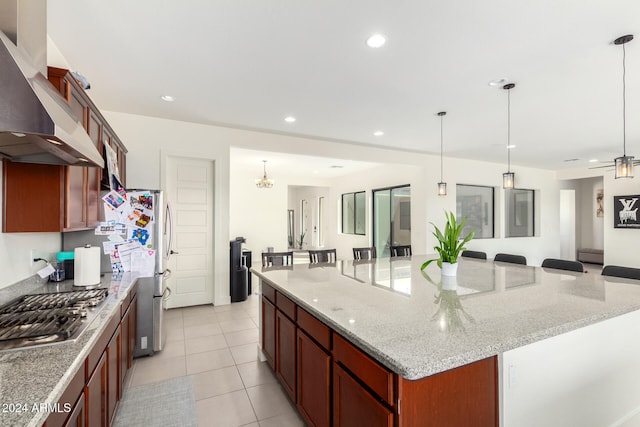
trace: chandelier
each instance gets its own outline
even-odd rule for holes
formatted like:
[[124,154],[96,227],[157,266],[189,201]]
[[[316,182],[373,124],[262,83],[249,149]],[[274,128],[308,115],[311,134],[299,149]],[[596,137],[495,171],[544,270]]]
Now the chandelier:
[[272,188],[274,184],[274,180],[268,178],[266,171],[266,164],[267,160],[263,160],[263,177],[255,180],[255,183],[258,188]]

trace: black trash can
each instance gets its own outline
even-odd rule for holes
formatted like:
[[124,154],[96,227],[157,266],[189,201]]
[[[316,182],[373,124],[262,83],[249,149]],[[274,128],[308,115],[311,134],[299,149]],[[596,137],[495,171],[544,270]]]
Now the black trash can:
[[247,267],[243,265],[242,258],[242,244],[246,240],[242,237],[236,237],[236,239],[230,242],[230,290],[231,302],[235,302],[246,301],[248,294],[248,285],[247,281],[248,271]]

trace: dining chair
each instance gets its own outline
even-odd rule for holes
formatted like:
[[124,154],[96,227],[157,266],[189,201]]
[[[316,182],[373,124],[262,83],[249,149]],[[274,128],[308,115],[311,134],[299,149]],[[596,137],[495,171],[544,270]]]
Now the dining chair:
[[577,261],[564,260],[562,259],[547,258],[543,260],[541,267],[545,268],[556,269],[561,270],[579,272],[584,272],[584,268],[583,264]]
[[360,248],[353,248],[353,255],[355,260],[363,260],[372,259],[376,258],[376,248],[374,247],[362,247]]
[[627,267],[611,265],[608,265],[603,268],[601,275],[606,276],[610,276],[622,278],[633,279],[640,280],[640,269],[636,268]]
[[309,261],[311,264],[324,263],[336,263],[336,249],[327,249],[325,250],[309,250]]
[[262,252],[262,266],[265,267],[291,265],[293,264],[293,251],[287,252]]
[[503,262],[523,265],[527,265],[527,262],[526,257],[519,255],[508,254],[502,253],[497,253],[494,258],[494,262]]
[[412,252],[411,245],[392,245],[391,248],[391,255],[392,257],[403,256],[411,256]]
[[462,257],[472,258],[485,260],[487,259],[487,255],[485,252],[479,251],[468,250],[464,250],[461,254]]

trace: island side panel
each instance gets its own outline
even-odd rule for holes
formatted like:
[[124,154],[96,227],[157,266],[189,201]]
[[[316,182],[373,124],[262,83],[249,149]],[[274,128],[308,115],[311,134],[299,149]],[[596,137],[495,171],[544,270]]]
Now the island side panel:
[[444,426],[453,427],[458,426],[497,427],[499,423],[498,377],[497,358],[495,356],[418,380],[409,380],[399,377],[398,382],[399,408],[399,427],[426,426]]

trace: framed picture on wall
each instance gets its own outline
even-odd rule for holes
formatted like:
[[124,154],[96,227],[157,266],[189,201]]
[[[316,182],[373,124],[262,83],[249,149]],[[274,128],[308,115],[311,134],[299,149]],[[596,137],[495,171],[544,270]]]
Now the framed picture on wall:
[[604,193],[603,189],[597,189],[595,198],[596,204],[596,217],[603,217],[604,215],[604,208],[603,204],[604,198]]
[[640,229],[640,222],[638,214],[640,195],[628,195],[624,196],[614,196],[614,228],[627,228]]

